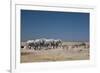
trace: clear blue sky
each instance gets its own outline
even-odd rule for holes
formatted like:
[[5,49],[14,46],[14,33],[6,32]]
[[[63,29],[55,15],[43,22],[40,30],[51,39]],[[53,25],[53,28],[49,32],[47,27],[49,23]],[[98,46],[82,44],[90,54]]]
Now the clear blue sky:
[[26,10],[21,10],[21,40],[23,41],[31,39],[42,38],[48,38],[59,39],[71,41],[89,41],[89,13],[84,13],[68,12],[60,12],[46,11],[42,11]]

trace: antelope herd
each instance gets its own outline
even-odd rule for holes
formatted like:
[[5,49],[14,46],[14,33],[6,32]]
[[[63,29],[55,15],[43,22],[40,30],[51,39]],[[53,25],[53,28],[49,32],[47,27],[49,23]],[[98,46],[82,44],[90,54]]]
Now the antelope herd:
[[89,44],[88,44],[84,42],[78,43],[80,44],[75,44],[71,45],[63,44],[63,41],[60,39],[48,39],[42,38],[42,39],[28,40],[25,42],[25,45],[21,44],[21,48],[28,49],[40,50],[45,49],[55,49],[60,48],[65,49],[74,48],[78,48],[82,47],[85,48],[89,48]]

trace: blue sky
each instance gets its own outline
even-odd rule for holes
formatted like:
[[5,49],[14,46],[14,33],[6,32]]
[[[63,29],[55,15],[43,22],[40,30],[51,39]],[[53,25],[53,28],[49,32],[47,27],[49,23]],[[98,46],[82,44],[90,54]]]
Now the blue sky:
[[31,39],[44,38],[48,38],[59,39],[71,41],[89,41],[89,13],[84,13],[68,12],[59,12],[47,11],[43,11],[27,10],[21,10],[21,40],[23,41]]

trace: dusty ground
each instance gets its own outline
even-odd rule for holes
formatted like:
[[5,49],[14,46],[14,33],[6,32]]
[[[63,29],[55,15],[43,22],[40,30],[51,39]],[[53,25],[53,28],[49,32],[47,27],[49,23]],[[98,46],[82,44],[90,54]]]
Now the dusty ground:
[[[64,48],[59,48],[44,50],[33,50],[21,49],[21,63],[36,62],[40,62],[55,61],[61,61],[76,60],[88,60],[89,58],[89,48],[80,47],[76,48],[69,48],[71,47],[67,48],[66,47]],[[63,45],[71,45],[78,44],[81,42],[64,42]]]

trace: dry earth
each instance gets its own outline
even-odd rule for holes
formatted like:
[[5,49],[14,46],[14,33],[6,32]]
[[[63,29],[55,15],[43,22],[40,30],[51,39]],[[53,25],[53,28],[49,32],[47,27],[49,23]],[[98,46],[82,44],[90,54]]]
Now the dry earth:
[[[80,47],[76,48],[71,48],[70,45],[80,44],[82,42],[63,42],[63,45],[68,45],[69,47],[70,48],[64,47],[66,48],[60,48],[50,49],[44,50],[46,49],[41,50],[37,50],[31,49],[32,50],[25,49],[21,49],[21,63],[37,62],[41,62],[56,61],[62,61],[77,60],[89,60],[89,48]],[[85,43],[90,44],[88,42]]]

